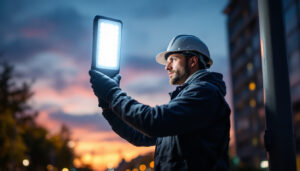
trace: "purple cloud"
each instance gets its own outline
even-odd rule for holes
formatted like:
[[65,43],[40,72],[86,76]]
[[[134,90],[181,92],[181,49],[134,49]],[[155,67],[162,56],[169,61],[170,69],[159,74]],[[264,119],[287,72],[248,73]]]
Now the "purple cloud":
[[65,113],[61,111],[57,111],[59,112],[50,113],[49,116],[49,118],[63,123],[68,125],[69,127],[74,128],[85,128],[92,131],[111,131],[111,127],[101,114],[94,114],[92,115],[88,114],[74,115]]

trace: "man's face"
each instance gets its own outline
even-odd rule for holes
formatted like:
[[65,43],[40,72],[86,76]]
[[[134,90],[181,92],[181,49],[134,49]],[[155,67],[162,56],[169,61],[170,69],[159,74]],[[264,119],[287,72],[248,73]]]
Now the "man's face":
[[181,54],[177,53],[176,54],[172,54],[168,56],[166,66],[165,64],[165,68],[168,72],[169,77],[169,81],[171,85],[182,85],[188,77],[189,75],[189,69],[186,63],[187,62],[185,56]]

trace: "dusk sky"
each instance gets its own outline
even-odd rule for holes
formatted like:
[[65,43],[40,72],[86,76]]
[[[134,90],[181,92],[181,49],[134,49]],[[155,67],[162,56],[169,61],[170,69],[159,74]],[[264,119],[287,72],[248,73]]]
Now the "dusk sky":
[[39,113],[38,122],[54,133],[58,131],[62,123],[66,124],[71,130],[72,136],[76,143],[75,150],[77,154],[82,155],[81,161],[76,160],[74,164],[79,165],[83,163],[91,164],[95,170],[102,170],[107,167],[115,167],[122,158],[129,160],[137,156],[154,150],[154,147],[147,148],[135,147],[117,136],[112,130],[101,114],[101,109],[97,107],[97,99],[94,95],[90,86],[88,72],[91,65],[92,43],[92,27],[94,15],[101,15],[122,20],[123,26],[120,73],[122,75],[121,88],[130,96],[143,103],[153,106],[168,103],[169,99],[168,93],[176,88],[169,85],[168,76],[163,66],[156,63],[155,58],[156,54],[166,49],[169,42],[173,37],[179,34],[192,34],[197,36],[207,44],[214,64],[210,70],[223,73],[227,86],[227,101],[231,104],[227,41],[226,16],[222,13],[229,1],[219,0],[188,0],[184,1],[176,0],[93,0],[86,1],[72,0],[43,1],[37,0],[0,0],[0,61],[6,61],[15,66],[16,70],[23,74],[25,78],[35,80],[32,89],[35,94],[30,102]]

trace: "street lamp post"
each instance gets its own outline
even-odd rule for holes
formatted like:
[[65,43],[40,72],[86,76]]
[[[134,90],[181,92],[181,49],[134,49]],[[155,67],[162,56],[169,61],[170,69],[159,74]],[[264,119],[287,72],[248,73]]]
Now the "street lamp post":
[[258,0],[259,18],[260,32],[261,40],[262,62],[264,93],[265,103],[266,121],[265,144],[268,153],[269,161],[269,169],[272,171],[296,171],[295,146],[295,142],[292,118],[289,80],[287,63],[284,28],[283,23],[283,12],[281,0]]

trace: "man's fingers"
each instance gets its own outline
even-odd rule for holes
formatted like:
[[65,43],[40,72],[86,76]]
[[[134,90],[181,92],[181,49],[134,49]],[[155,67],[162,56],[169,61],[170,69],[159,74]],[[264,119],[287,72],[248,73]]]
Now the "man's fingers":
[[117,74],[115,77],[119,82],[121,79],[122,78],[120,74]]
[[117,75],[113,77],[113,80],[117,82],[119,84],[121,79],[121,75],[119,74],[117,74]]
[[89,74],[91,77],[98,76],[103,76],[104,74],[98,71],[94,70],[89,70]]
[[94,70],[89,70],[89,74],[90,76],[94,76],[95,74]]

